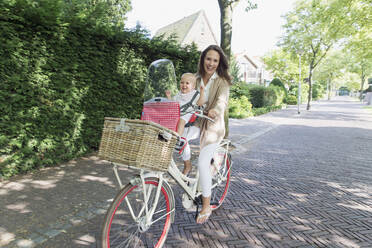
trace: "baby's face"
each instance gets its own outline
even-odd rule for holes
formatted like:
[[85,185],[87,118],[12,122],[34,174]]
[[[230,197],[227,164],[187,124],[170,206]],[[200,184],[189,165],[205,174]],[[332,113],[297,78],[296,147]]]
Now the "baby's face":
[[180,89],[181,93],[185,94],[191,92],[195,87],[195,77],[190,75],[183,75],[180,82]]

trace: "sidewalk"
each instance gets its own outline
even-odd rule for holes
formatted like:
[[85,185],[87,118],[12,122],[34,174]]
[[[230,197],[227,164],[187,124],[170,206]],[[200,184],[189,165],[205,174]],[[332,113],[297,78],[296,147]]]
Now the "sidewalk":
[[[10,181],[0,182],[0,247],[96,247],[102,217],[118,189],[117,183],[109,163],[98,159],[95,153],[66,163],[54,168],[47,168],[31,174],[13,177]],[[287,117],[291,117],[291,120],[298,118],[306,118],[306,112],[302,105],[303,113],[298,116],[296,105],[291,107],[259,117],[250,118],[242,120],[230,119],[230,138],[236,147],[233,154],[244,154],[252,141],[259,137],[277,128],[284,123]],[[119,171],[124,185],[133,172],[124,168]],[[87,235],[87,228],[89,233],[95,233],[95,235]],[[76,233],[81,234],[77,240]],[[95,228],[94,232],[89,228]]]

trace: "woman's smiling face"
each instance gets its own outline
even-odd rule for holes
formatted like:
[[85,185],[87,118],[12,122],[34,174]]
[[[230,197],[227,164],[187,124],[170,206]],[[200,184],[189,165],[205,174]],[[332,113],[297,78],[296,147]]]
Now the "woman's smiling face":
[[204,69],[206,73],[208,76],[212,76],[217,69],[220,60],[220,56],[218,52],[214,50],[209,50],[206,54],[205,58],[204,59]]

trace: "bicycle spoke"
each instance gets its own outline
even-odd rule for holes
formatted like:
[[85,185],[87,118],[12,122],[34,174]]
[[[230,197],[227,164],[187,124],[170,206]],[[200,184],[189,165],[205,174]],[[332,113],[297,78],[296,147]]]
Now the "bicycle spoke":
[[124,232],[122,231],[128,230],[134,227],[136,227],[139,225],[137,224],[131,224],[133,225],[129,225],[129,227],[124,230],[122,227],[123,226],[114,227],[116,228],[111,227],[111,230],[114,231],[119,231]]
[[[163,219],[169,215],[175,210],[173,208],[173,210],[168,213],[167,213],[163,215],[157,219],[151,222],[151,225],[159,221],[159,220]],[[167,209],[163,210],[160,212],[166,211],[168,210],[165,210]]]
[[[135,235],[136,237],[137,232],[138,234],[138,229],[137,229],[134,234],[132,234],[120,244],[119,243],[119,247],[124,247],[125,244],[128,244],[129,245],[131,240],[132,240]],[[111,242],[113,244],[115,244],[117,240],[118,240],[122,237],[121,233],[119,233],[116,238],[112,239]],[[128,247],[127,245],[126,247]]]
[[[157,178],[145,181],[144,186],[135,186],[128,184],[114,200],[105,219],[104,228],[102,233],[103,237],[102,242],[104,248],[108,246],[112,247],[151,247],[152,243],[156,246],[161,246],[165,240],[171,224],[170,218],[171,210],[174,211],[174,203],[169,201],[174,197],[169,195],[169,189],[162,186],[159,189]],[[148,209],[146,213],[146,205]],[[148,215],[152,213],[152,217]],[[156,196],[158,193],[159,199]]]
[[[133,243],[132,240],[136,240],[135,239],[137,236],[138,231],[139,233],[138,229],[135,233],[130,235],[127,240],[124,240],[126,241],[122,243],[119,247],[132,247],[134,246],[129,246]],[[140,239],[138,238],[137,237],[137,242],[134,247],[137,247],[138,244]]]
[[158,211],[154,213],[154,215],[165,211],[166,212],[167,211],[166,206],[163,207],[166,209],[158,210]]

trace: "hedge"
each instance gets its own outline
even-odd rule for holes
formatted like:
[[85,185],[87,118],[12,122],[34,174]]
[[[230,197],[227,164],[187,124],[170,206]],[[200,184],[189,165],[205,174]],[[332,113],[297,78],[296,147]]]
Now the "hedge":
[[178,78],[184,71],[196,72],[199,54],[194,45],[182,49],[173,40],[163,41],[156,39],[150,40],[142,30],[106,32],[107,30],[96,28],[84,23],[71,25],[39,21],[35,22],[35,17],[10,9],[2,9],[0,20],[0,112],[0,177],[7,178],[18,173],[32,170],[39,167],[50,166],[97,149],[105,116],[136,118],[140,117],[147,68],[152,61],[161,58],[168,58],[174,62]]
[[277,86],[271,86],[267,87],[259,85],[249,85],[249,100],[251,101],[253,108],[260,108],[270,106],[277,106],[281,104],[282,103],[285,96],[285,91],[283,91],[281,87]]
[[282,108],[283,104],[286,94],[285,88],[281,86],[277,86],[273,84],[267,87],[260,85],[256,85],[248,84],[244,82],[240,82],[233,85],[230,90],[229,113],[231,118],[245,118],[250,116],[263,114],[268,112]]
[[238,98],[234,98],[230,97],[229,102],[229,117],[234,118],[239,118],[237,119],[246,118],[252,116],[253,116],[252,109],[252,105],[249,101],[247,97],[243,95],[244,96],[242,96]]

